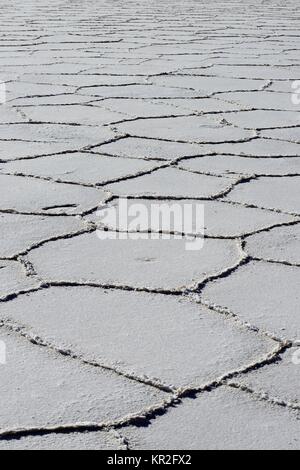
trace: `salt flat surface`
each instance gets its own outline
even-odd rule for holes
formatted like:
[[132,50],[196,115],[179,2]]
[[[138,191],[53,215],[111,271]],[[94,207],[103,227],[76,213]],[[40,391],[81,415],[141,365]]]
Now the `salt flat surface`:
[[[300,206],[300,117],[299,0],[214,2],[190,0],[145,1],[127,3],[98,0],[79,2],[0,0],[0,375],[0,449],[299,449],[300,297]],[[203,204],[205,236],[195,221],[189,227],[203,246],[201,250],[186,250],[190,230],[172,231],[167,221],[144,220],[137,229],[155,239],[142,239],[136,228],[129,230],[124,219],[102,221],[102,211],[114,212],[123,196],[132,209],[137,203],[149,212],[153,203],[170,209],[175,202],[181,211],[189,204]]]

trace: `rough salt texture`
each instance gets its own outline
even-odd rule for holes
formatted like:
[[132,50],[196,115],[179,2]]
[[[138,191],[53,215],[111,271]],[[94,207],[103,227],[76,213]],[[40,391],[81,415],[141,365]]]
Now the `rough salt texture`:
[[[299,449],[299,409],[300,331],[299,308],[300,147],[299,92],[300,69],[299,48],[299,0],[215,2],[188,0],[114,2],[101,0],[39,2],[15,0],[1,3],[0,36],[0,81],[5,83],[7,102],[3,102],[4,84],[0,83],[0,305],[0,449],[257,449]],[[137,203],[147,211],[154,204],[181,211],[187,203],[204,208],[204,230],[194,222],[182,228],[144,219],[136,234],[137,229],[112,218],[120,196],[129,197],[128,208]]]

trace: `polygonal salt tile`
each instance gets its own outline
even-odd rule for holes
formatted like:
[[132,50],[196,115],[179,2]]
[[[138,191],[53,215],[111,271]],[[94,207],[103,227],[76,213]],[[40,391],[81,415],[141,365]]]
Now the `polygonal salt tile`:
[[[170,75],[168,76],[155,77],[152,81],[158,85],[161,85],[171,87],[191,88],[204,93],[212,93],[249,90],[259,90],[264,85],[265,81],[263,80],[248,80],[236,78],[213,77],[213,76],[208,77],[202,76],[174,76]],[[187,72],[189,73],[193,73],[192,69]],[[200,73],[204,73],[201,70]]]
[[213,155],[196,158],[186,159],[178,164],[182,168],[200,172],[220,175],[224,175],[234,173],[246,175],[295,175],[300,174],[300,161],[299,157],[279,158],[262,158],[248,158],[231,155]]
[[[265,139],[257,138],[259,139],[254,139],[248,142],[239,143],[221,144],[215,147],[215,151],[220,154],[239,155],[245,155],[255,157],[286,157],[284,156],[293,157],[298,157],[300,154],[300,147],[298,144],[291,142],[282,142],[277,140],[273,140]],[[274,132],[274,130],[268,132]]]
[[[127,199],[120,198],[112,201],[95,213],[89,215],[85,218],[95,223],[100,227],[105,226],[113,230],[132,230],[162,232],[175,232],[190,234],[196,234],[217,237],[237,237],[281,223],[293,221],[295,217],[254,208],[250,208],[219,201],[208,201],[186,200],[171,201],[167,200]],[[116,211],[120,210],[121,204],[125,204],[129,219],[115,218]],[[138,224],[133,223],[142,207],[147,209],[148,213],[153,215],[139,220]],[[182,219],[186,210],[191,210],[190,220]],[[154,214],[154,208],[158,213],[162,215],[157,218]],[[204,214],[204,220],[199,218]]]
[[197,174],[171,167],[158,170],[146,175],[126,181],[109,184],[105,188],[114,194],[126,196],[149,196],[183,198],[210,198],[226,192],[237,179],[233,177],[228,177],[222,178],[211,176]]
[[45,108],[41,107],[27,107],[23,108],[25,115],[32,121],[48,123],[80,124],[84,125],[99,126],[124,119],[127,116],[117,112],[113,112],[107,109],[102,108],[98,108],[91,106],[76,105],[60,106],[50,105]]
[[274,341],[238,327],[220,315],[186,299],[141,292],[131,292],[120,290],[105,290],[97,288],[85,287],[62,288],[54,287],[9,302],[0,312],[3,319],[7,317],[29,328],[32,335],[49,338],[60,348],[69,349],[92,360],[104,360],[116,365],[124,371],[158,379],[165,384],[178,387],[185,386],[199,386],[212,381],[232,370],[240,368],[257,361],[263,356],[273,350],[276,345]]
[[228,122],[242,128],[249,129],[266,129],[280,127],[288,127],[298,125],[300,126],[299,113],[295,111],[285,111],[264,110],[246,111],[236,113],[227,113],[222,116]]
[[41,155],[49,155],[60,152],[64,151],[66,149],[66,145],[59,142],[38,142],[16,141],[10,140],[12,141],[0,141],[0,145],[1,161],[6,161],[15,160],[21,158],[29,158]]
[[81,221],[74,217],[57,217],[24,215],[8,213],[0,213],[0,228],[1,232],[0,245],[0,257],[13,257],[17,254],[25,251],[34,245],[52,237],[61,236],[69,233],[76,232],[82,229],[83,225]]
[[117,233],[99,231],[99,234],[93,233],[73,238],[47,244],[29,253],[29,258],[33,263],[39,275],[46,279],[91,282],[95,282],[103,284],[124,285],[140,288],[175,290],[195,285],[207,276],[219,272],[236,263],[240,256],[238,246],[234,240],[205,240],[203,245],[201,240],[176,239],[172,236],[167,239],[142,239],[130,235],[130,239],[120,239]]
[[[151,75],[165,73],[169,73],[176,70],[179,67],[175,64],[169,63],[164,61],[157,65],[145,62],[139,65],[133,64],[121,63],[117,63],[113,57],[110,61],[111,61],[111,65],[108,64],[97,67],[89,68],[87,71],[88,74],[93,75],[103,74],[108,75],[113,75],[117,74],[121,76],[127,75],[134,79],[142,77],[148,78],[150,74]],[[128,43],[124,42],[125,50],[127,47],[126,54],[128,51]],[[120,50],[119,55],[123,56],[124,52]],[[131,49],[131,57],[133,53]],[[84,72],[82,75],[86,74]]]
[[290,93],[271,93],[268,91],[260,91],[258,92],[246,92],[230,93],[222,94],[222,99],[238,104],[241,106],[252,108],[260,108],[274,110],[291,111],[295,111],[295,106],[292,102]]
[[280,337],[297,340],[300,336],[300,325],[299,308],[300,294],[299,267],[289,266],[260,261],[249,263],[241,267],[229,276],[210,283],[205,287],[202,296],[205,301],[229,309],[244,321],[249,322],[265,331],[268,331]]
[[12,106],[21,107],[22,111],[26,112],[27,107],[33,107],[53,105],[58,105],[61,107],[68,105],[73,105],[89,103],[90,99],[88,96],[81,95],[73,93],[69,93],[71,94],[66,94],[46,96],[40,96],[23,98],[19,98],[12,102]]
[[36,213],[47,214],[80,214],[83,212],[96,207],[108,197],[105,192],[99,189],[52,182],[28,177],[5,175],[0,175],[0,210],[24,212],[28,214]]
[[41,96],[58,95],[66,93],[71,93],[76,90],[73,88],[75,87],[57,86],[46,84],[36,84],[25,82],[10,82],[6,84],[7,101],[10,102],[18,98],[23,98],[35,96]]
[[[267,79],[267,80],[271,79],[275,80],[277,79],[281,80],[288,79],[295,79],[299,78],[300,74],[300,70],[299,66],[287,67],[281,67],[261,65],[256,64],[255,66],[241,64],[237,66],[233,66],[225,64],[223,65],[214,65],[209,69],[209,73],[227,77],[240,78]],[[272,57],[274,60],[274,55]],[[246,58],[246,60],[250,60]]]
[[300,265],[300,224],[295,225],[278,227],[251,236],[246,239],[246,252],[254,257],[296,264]]
[[185,111],[189,111],[203,113],[210,112],[219,112],[240,110],[240,106],[236,104],[225,102],[222,95],[222,99],[217,99],[212,97],[208,98],[189,99],[189,100],[183,98],[163,100],[174,107],[172,108],[178,112],[181,110],[181,112]]
[[59,143],[65,146],[66,149],[75,149],[86,146],[103,142],[113,137],[113,132],[106,127],[75,126],[71,125],[55,124],[18,124],[2,125],[0,128],[0,140],[25,140],[24,144],[31,141],[46,143]]
[[292,143],[300,143],[300,131],[299,112],[297,115],[297,122],[295,119],[292,125],[297,126],[299,127],[284,128],[282,129],[275,129],[262,131],[261,136],[264,137],[271,139],[274,139],[277,145],[277,141],[276,139],[284,141],[288,141]]
[[[289,96],[291,92],[295,91],[295,88],[292,87],[293,83],[293,81],[287,80],[283,80],[279,81],[273,81],[273,82],[268,88],[268,90],[276,92],[280,92],[289,94]],[[291,54],[291,51],[285,53],[286,57],[289,54]],[[296,89],[298,88],[297,86]]]
[[[77,63],[78,64],[73,63],[69,64],[64,61],[60,63],[44,64],[39,62],[37,65],[32,64],[32,65],[26,67],[26,72],[31,74],[40,73],[52,75],[53,74],[76,74],[80,72],[83,68],[83,64]],[[14,66],[13,65],[8,68],[10,72],[18,74],[24,74],[24,65]],[[53,95],[55,95],[55,89],[64,88],[66,87],[53,87]],[[44,46],[44,50],[47,50],[49,47],[48,43]],[[74,48],[74,44],[69,44],[69,49]],[[43,46],[39,44],[39,50],[43,50]],[[64,44],[64,48],[68,48],[68,44]],[[22,41],[22,47],[26,46]],[[22,96],[29,96],[26,94]],[[74,87],[72,87],[73,91],[74,91]],[[65,89],[65,93],[67,92]],[[74,92],[72,93],[74,96]]]
[[80,94],[85,95],[92,97],[117,98],[157,98],[168,98],[185,96],[188,97],[197,97],[197,93],[192,90],[180,90],[180,91],[176,88],[160,86],[154,86],[150,84],[137,84],[133,85],[107,87],[103,86],[89,87],[85,88],[80,91]]
[[[70,75],[51,74],[51,76],[42,74],[29,74],[29,73],[25,75],[25,80],[29,82],[45,83],[49,83],[52,85],[64,85],[71,86],[76,88],[81,87],[97,85],[108,85],[108,86],[129,84],[135,82],[139,82],[144,83],[144,77],[109,76],[105,76],[97,75],[99,76],[87,75]],[[77,51],[80,59],[83,52]],[[98,58],[99,62],[102,58]],[[37,52],[34,54],[37,55]]]
[[93,151],[110,155],[132,158],[137,158],[169,160],[175,159],[181,157],[198,155],[201,151],[201,146],[185,143],[169,142],[135,138],[129,138],[121,139],[108,144],[104,144],[94,148]]
[[1,400],[1,431],[9,429],[20,428],[54,426],[87,422],[99,423],[119,419],[128,414],[140,412],[146,407],[159,404],[166,398],[166,394],[154,388],[120,376],[113,372],[97,367],[86,365],[69,357],[64,356],[44,347],[34,345],[28,340],[13,333],[8,333],[2,328],[0,332],[0,337],[6,347],[6,364],[1,365],[1,375],[2,379],[0,384]]
[[13,160],[22,157],[30,157],[38,155],[44,155],[69,151],[79,150],[88,146],[100,144],[110,139],[114,136],[113,132],[106,127],[97,127],[51,124],[14,124],[6,125],[4,124],[0,126],[0,140],[1,160]]
[[271,406],[267,403],[256,400],[244,392],[228,388],[222,387],[210,392],[204,392],[195,399],[185,399],[179,406],[169,409],[167,413],[152,421],[148,427],[137,427],[131,426],[122,430],[123,435],[128,439],[133,449],[156,449],[169,450],[174,449],[183,450],[187,449],[204,450],[241,450],[266,449],[275,450],[298,449],[300,444],[299,434],[300,424],[296,414],[281,407]]
[[242,141],[250,138],[254,136],[253,131],[240,129],[230,126],[223,126],[216,121],[210,120],[206,117],[202,116],[180,117],[154,119],[150,119],[139,121],[123,123],[116,126],[119,132],[127,133],[133,136],[164,139],[176,141],[196,143],[210,143]]
[[296,176],[292,177],[261,177],[244,184],[239,185],[234,188],[231,193],[227,196],[227,200],[254,205],[265,208],[279,210],[291,213],[300,213],[300,176]]
[[[115,112],[121,113],[127,117],[156,117],[170,115],[175,115],[186,114],[180,110],[176,110],[176,108],[170,105],[163,100],[162,102],[149,101],[142,99],[128,99],[124,98],[120,99],[117,98],[107,99],[103,102],[91,101],[92,106],[103,107]],[[122,120],[121,114],[118,120]]]
[[3,165],[0,164],[0,171],[19,174],[39,176],[53,179],[59,181],[74,183],[93,184],[107,183],[116,180],[148,171],[158,166],[146,161],[122,158],[116,158],[107,156],[84,153],[76,153],[72,154],[68,154],[38,158],[24,161],[24,160],[14,162]]

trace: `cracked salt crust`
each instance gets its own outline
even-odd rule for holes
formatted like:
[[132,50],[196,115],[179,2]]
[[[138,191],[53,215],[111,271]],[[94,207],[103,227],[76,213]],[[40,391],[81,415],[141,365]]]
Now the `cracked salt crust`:
[[[41,74],[35,74],[26,73],[24,76],[24,82],[35,83],[44,83],[50,85],[64,85],[74,87],[77,89],[78,87],[82,88],[83,87],[97,85],[105,85],[109,86],[129,84],[135,82],[135,83],[139,82],[144,83],[144,79],[135,77],[109,76],[105,76],[83,75],[71,74],[65,75],[55,74],[51,74],[51,77],[47,75]],[[78,52],[78,57],[75,54],[74,60],[81,57],[82,53]]]
[[111,131],[105,128],[97,129],[85,125],[77,126],[58,124],[34,124],[30,123],[26,124],[23,123],[19,124],[2,125],[0,128],[0,139],[9,141],[9,140],[41,142],[50,143],[60,143],[64,145],[66,150],[69,148],[76,148],[85,146],[106,140],[113,136]]
[[[235,91],[251,89],[259,90],[266,82],[263,80],[252,80],[232,78],[212,77],[195,76],[197,77],[183,76],[175,77],[174,75],[169,77],[156,77],[153,82],[159,85],[172,86],[182,88],[190,88],[195,90],[199,90],[199,92],[210,94],[226,92],[233,90]],[[193,69],[188,72],[193,74]],[[203,71],[199,72],[203,74]]]
[[104,142],[113,137],[112,131],[104,127],[100,131],[96,128],[87,126],[78,126],[54,124],[26,124],[22,123],[20,124],[4,124],[0,126],[0,137],[1,161],[12,160],[22,157],[29,157],[48,154],[78,150],[91,145],[96,145]]
[[86,95],[92,97],[117,98],[129,98],[133,99],[140,98],[156,98],[174,98],[182,95],[191,98],[198,96],[196,92],[191,90],[179,91],[175,88],[169,87],[171,88],[160,87],[148,85],[139,84],[137,85],[121,85],[117,87],[95,87],[85,88],[80,91],[81,95]]
[[[278,111],[275,113],[271,110],[257,110],[253,111],[245,111],[238,113],[227,113],[223,115],[224,119],[235,126],[246,129],[261,129],[282,128],[295,127],[297,124],[300,125],[299,115],[297,111]],[[275,96],[274,98],[275,102],[276,100]],[[260,106],[263,107],[263,104]]]
[[[138,448],[298,448],[299,419],[298,368],[291,360],[299,337],[298,307],[299,275],[298,237],[299,217],[299,122],[294,81],[300,79],[299,44],[299,21],[295,2],[240,2],[216,4],[182,1],[121,4],[91,0],[70,3],[40,1],[38,10],[31,1],[14,0],[1,6],[0,81],[6,81],[7,104],[0,104],[0,282],[1,336],[7,338],[9,358],[2,390],[0,448],[92,448],[128,450]],[[96,236],[98,203],[116,204],[118,194],[132,194],[147,206],[152,202],[185,204],[190,197],[206,207],[206,238],[203,252],[186,252],[183,240],[134,242],[100,241]],[[136,336],[144,338],[143,348],[136,347]],[[174,390],[169,383],[189,386]],[[104,191],[93,186],[106,183]],[[89,361],[88,354],[98,357]]]
[[143,177],[139,177],[129,181],[118,182],[105,186],[105,189],[116,195],[123,196],[146,196],[178,199],[189,198],[212,198],[225,194],[237,180],[234,176],[222,179],[207,175],[203,175],[186,172],[176,168],[163,168]]
[[203,249],[199,251],[186,251],[185,246],[187,240],[183,239],[178,240],[173,237],[169,240],[140,240],[130,239],[126,240],[100,239],[94,232],[73,238],[47,244],[29,253],[28,258],[34,265],[39,275],[45,279],[117,285],[125,285],[135,288],[144,288],[152,290],[179,290],[188,287],[195,286],[209,275],[215,274],[236,263],[240,257],[238,244],[233,240],[206,240]]
[[142,117],[159,117],[169,115],[179,115],[186,114],[186,111],[178,110],[169,104],[168,100],[159,101],[157,100],[133,99],[135,100],[123,98],[121,99],[115,98],[109,99],[109,98],[99,102],[95,101],[92,101],[91,104],[96,107],[104,107],[112,111],[125,114],[129,117],[135,118]]
[[57,106],[80,105],[85,104],[90,101],[89,97],[73,93],[67,93],[59,95],[41,96],[20,98],[11,103],[13,107],[21,107],[22,109],[31,107],[42,108],[46,113],[47,106],[52,106],[57,105]]

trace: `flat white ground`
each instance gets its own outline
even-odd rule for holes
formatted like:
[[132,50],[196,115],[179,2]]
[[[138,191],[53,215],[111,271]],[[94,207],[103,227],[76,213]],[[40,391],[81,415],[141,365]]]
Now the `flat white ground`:
[[[224,0],[217,2],[190,0],[148,1],[28,1],[0,1],[0,74],[2,103],[0,107],[0,345],[0,449],[25,449],[297,449],[300,445],[299,339],[300,195],[300,81],[299,1]],[[118,224],[99,225],[98,207],[114,209],[119,196],[129,196],[149,210],[151,203],[204,204],[206,237],[201,251],[186,251],[186,239],[124,240],[97,237],[96,230],[112,234],[127,228]],[[150,221],[143,229],[155,232],[157,226]]]

